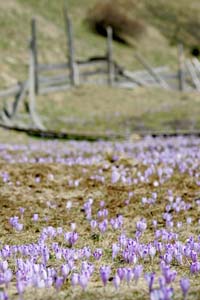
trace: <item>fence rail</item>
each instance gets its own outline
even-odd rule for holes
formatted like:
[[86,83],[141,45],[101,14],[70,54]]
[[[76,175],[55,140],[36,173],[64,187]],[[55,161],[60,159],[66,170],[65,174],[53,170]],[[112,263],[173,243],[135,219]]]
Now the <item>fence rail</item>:
[[19,82],[18,84],[16,84],[12,86],[7,89],[0,91],[0,98],[11,97],[9,96],[14,96],[20,91],[21,85]]

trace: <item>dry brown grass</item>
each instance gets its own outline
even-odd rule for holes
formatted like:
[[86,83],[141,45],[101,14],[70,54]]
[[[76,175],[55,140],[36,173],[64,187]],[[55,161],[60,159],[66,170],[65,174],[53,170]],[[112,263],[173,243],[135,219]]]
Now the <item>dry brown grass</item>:
[[[0,171],[7,172],[10,176],[11,185],[3,184],[0,180],[1,196],[0,227],[0,239],[3,244],[16,244],[31,243],[36,241],[43,227],[49,225],[57,227],[62,226],[66,231],[70,229],[70,223],[75,221],[77,226],[80,237],[75,247],[80,248],[86,245],[93,249],[98,248],[104,248],[104,253],[101,261],[96,263],[96,270],[86,292],[82,292],[80,288],[73,290],[67,281],[58,296],[54,290],[42,290],[37,291],[27,290],[24,299],[95,299],[132,299],[133,295],[136,300],[148,299],[146,284],[142,279],[136,287],[133,283],[129,289],[126,284],[122,285],[119,291],[115,291],[111,281],[104,291],[99,281],[98,268],[101,264],[106,263],[111,264],[113,271],[119,266],[123,266],[126,264],[117,258],[112,263],[110,250],[111,242],[115,242],[119,232],[114,232],[110,229],[102,236],[98,239],[94,239],[89,229],[88,223],[85,219],[81,208],[83,204],[89,197],[93,197],[94,201],[94,213],[98,211],[100,200],[106,200],[106,206],[109,210],[109,217],[115,216],[119,213],[123,214],[125,219],[124,224],[124,229],[130,237],[133,237],[135,232],[135,223],[141,217],[147,218],[148,222],[148,229],[141,240],[145,243],[153,241],[153,229],[151,225],[152,218],[158,219],[158,228],[164,227],[162,216],[167,200],[166,192],[168,188],[173,189],[174,195],[182,196],[185,201],[191,203],[192,207],[189,213],[193,218],[193,226],[185,225],[180,231],[180,239],[184,242],[189,235],[197,236],[199,233],[199,228],[198,223],[199,213],[196,209],[193,202],[199,192],[189,176],[175,172],[174,176],[159,189],[159,197],[156,204],[145,209],[140,200],[142,196],[150,195],[154,189],[152,183],[155,178],[147,185],[141,183],[134,187],[129,187],[117,184],[114,185],[109,183],[111,174],[111,166],[114,164],[108,159],[109,168],[103,171],[107,183],[102,184],[90,179],[91,175],[97,172],[100,167],[99,165],[94,165],[90,167],[84,167],[85,171],[83,178],[82,173],[83,167],[67,167],[63,165],[53,164],[15,164],[9,165],[3,162],[0,164]],[[22,221],[25,226],[25,230],[17,233],[11,228],[8,221],[11,216],[19,215],[19,207],[24,207],[26,210]],[[198,277],[191,278],[191,293],[188,299],[199,299],[197,295],[200,292],[198,284]],[[153,261],[147,260],[144,265],[145,271],[159,270],[158,257]],[[179,275],[185,275],[189,276],[189,266],[187,261],[183,266],[179,267],[174,264],[173,268],[178,268]],[[69,187],[67,179],[71,178],[78,179],[81,175],[82,179],[79,187]],[[127,197],[129,191],[134,191],[134,195],[128,207],[123,204]],[[183,221],[188,216],[188,212],[183,212],[175,217],[175,221]],[[68,214],[65,207],[68,200],[73,201],[73,207]],[[39,219],[38,223],[33,223],[32,218],[33,213],[39,213]],[[180,291],[178,287],[179,276],[176,282],[176,288],[177,293],[175,299],[180,299]],[[13,283],[13,288],[9,289],[12,299],[17,299]],[[57,266],[60,263],[51,258],[48,265]],[[47,207],[47,200],[57,207],[51,208]],[[144,167],[136,163],[137,170],[143,171]],[[39,184],[35,182],[35,176],[40,176],[41,180]],[[54,174],[54,179],[50,179],[49,174]],[[133,168],[128,162],[126,168]],[[125,164],[126,157],[120,163]],[[48,215],[48,222],[43,220]],[[16,185],[16,181],[20,181],[20,185]]]
[[[124,12],[120,8],[124,6],[116,1],[114,6],[112,1],[108,1],[104,2],[100,1],[91,9],[89,11],[87,19],[88,23],[93,31],[94,31],[101,35],[106,36],[107,32],[107,28],[108,26],[112,27],[113,31],[113,38],[118,41],[126,43],[126,37],[129,36],[133,38],[137,38],[143,34],[145,30],[144,22],[139,19],[135,19],[131,18]],[[130,8],[133,9],[133,7]]]

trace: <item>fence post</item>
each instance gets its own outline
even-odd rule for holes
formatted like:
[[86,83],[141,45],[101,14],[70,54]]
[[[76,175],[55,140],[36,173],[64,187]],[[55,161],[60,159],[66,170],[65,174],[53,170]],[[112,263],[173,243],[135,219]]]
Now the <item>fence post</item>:
[[68,56],[69,65],[70,71],[70,80],[72,85],[75,86],[79,84],[79,74],[78,65],[75,60],[75,51],[74,46],[73,29],[71,19],[69,18],[66,7],[65,6],[64,11],[65,25],[67,38]]
[[31,22],[31,38],[29,48],[30,55],[29,68],[29,101],[28,105],[30,114],[33,121],[33,122],[37,128],[42,129],[44,129],[44,127],[41,122],[38,116],[37,115],[35,107],[36,91],[36,55],[35,48],[36,50],[35,44],[36,46],[35,39],[35,19],[32,19]]
[[107,30],[107,55],[108,71],[108,85],[113,86],[114,82],[114,78],[115,76],[114,71],[113,56],[113,49],[112,45],[113,35],[113,31],[111,27],[108,27]]
[[180,91],[184,91],[184,84],[185,86],[184,81],[185,81],[184,78],[184,59],[183,46],[182,44],[178,44],[178,73],[179,89]]
[[38,76],[38,58],[37,43],[37,39],[36,28],[37,30],[36,24],[36,20],[34,17],[31,22],[31,27],[32,43],[32,48],[34,63],[34,69],[35,85],[35,93],[38,94],[39,85]]
[[21,83],[21,87],[20,91],[16,96],[14,102],[13,101],[12,111],[10,115],[10,119],[13,119],[16,114],[18,107],[20,103],[21,102],[23,101],[26,96],[26,95],[28,88],[29,83],[28,80],[23,83]]

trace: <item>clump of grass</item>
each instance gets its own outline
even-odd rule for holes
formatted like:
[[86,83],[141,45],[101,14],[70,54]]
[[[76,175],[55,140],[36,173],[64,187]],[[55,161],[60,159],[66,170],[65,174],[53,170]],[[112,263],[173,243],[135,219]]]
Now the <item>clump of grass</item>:
[[106,36],[106,29],[109,25],[113,30],[113,35],[114,39],[118,41],[123,43],[127,43],[127,37],[138,38],[144,33],[145,29],[145,25],[143,21],[137,18],[133,19],[129,17],[125,12],[122,12],[120,4],[116,3],[114,6],[111,0],[106,2],[99,2],[91,9],[90,9],[87,17],[87,21],[91,29],[95,32],[101,35]]

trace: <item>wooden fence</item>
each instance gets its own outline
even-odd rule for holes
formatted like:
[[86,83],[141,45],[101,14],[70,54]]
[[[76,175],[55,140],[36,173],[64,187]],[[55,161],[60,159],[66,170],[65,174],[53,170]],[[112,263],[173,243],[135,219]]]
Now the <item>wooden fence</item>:
[[[113,58],[112,35],[113,35],[112,28],[107,27],[107,50],[104,55],[90,58],[86,60],[76,60],[75,53],[73,30],[72,22],[68,15],[66,8],[64,12],[67,45],[68,49],[66,62],[53,64],[39,64],[38,59],[37,34],[37,26],[35,18],[31,20],[31,36],[29,46],[29,71],[27,80],[12,86],[7,89],[0,92],[0,98],[15,97],[10,110],[5,106],[1,114],[2,123],[10,124],[16,115],[20,102],[24,102],[30,114],[30,116],[35,128],[44,129],[44,127],[36,112],[35,104],[37,95],[67,90],[78,85],[91,84],[107,85],[122,88],[128,88],[133,89],[139,86],[159,86],[165,89],[171,89],[183,91],[191,91],[195,90],[200,92],[200,62],[197,58],[189,59],[184,58],[182,45],[178,45],[178,68],[177,72],[171,71],[169,67],[163,67],[153,68],[139,53],[135,54],[135,58],[139,61],[144,70],[134,71],[127,70],[118,64]],[[49,73],[52,71],[53,75],[44,76],[44,71]]]

